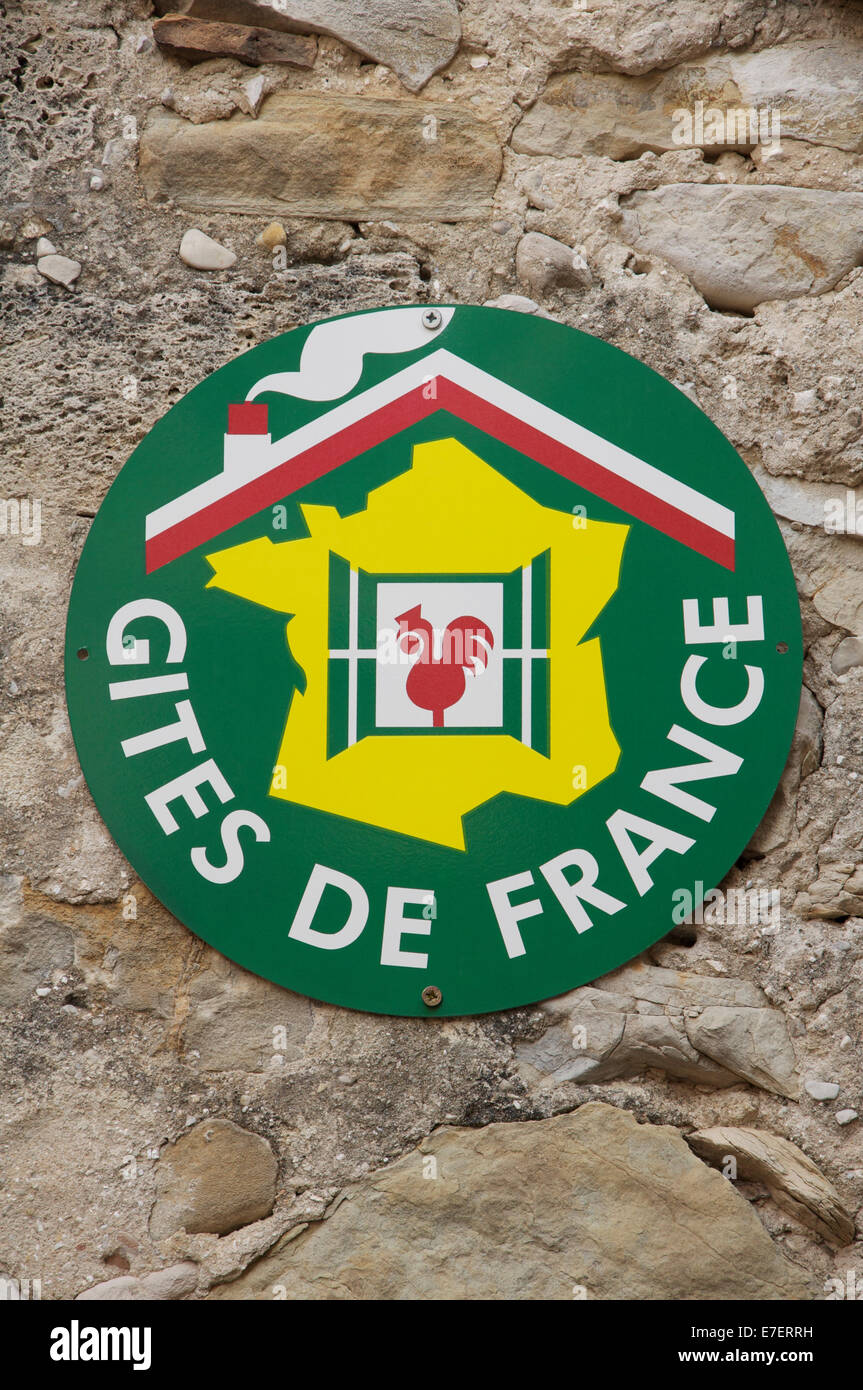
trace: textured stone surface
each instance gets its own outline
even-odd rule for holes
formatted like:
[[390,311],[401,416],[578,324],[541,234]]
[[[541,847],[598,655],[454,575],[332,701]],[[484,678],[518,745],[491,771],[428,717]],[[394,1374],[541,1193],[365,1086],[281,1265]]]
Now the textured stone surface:
[[764,1007],[768,1000],[744,981],[669,971],[635,964],[597,982],[597,987],[584,987],[543,1004],[550,1025],[539,1039],[521,1044],[516,1051],[526,1077],[549,1076],[553,1082],[578,1081],[585,1083],[637,1075],[652,1067],[672,1076],[716,1087],[728,1087],[742,1078],[754,1085],[785,1095],[797,1094],[794,1053],[783,1013]]
[[184,1031],[183,1046],[190,1063],[204,1071],[276,1071],[302,1055],[303,1044],[314,1022],[310,1001],[244,971],[213,952],[209,956],[209,966],[201,971],[189,985],[190,1012]]
[[613,1107],[593,1103],[574,1113],[534,1124],[436,1132],[413,1153],[351,1192],[322,1225],[309,1228],[239,1281],[231,1296],[272,1298],[272,1285],[281,1285],[289,1299],[514,1299],[527,1287],[535,1299],[572,1299],[574,1284],[587,1289],[589,1298],[673,1299],[678,1298],[806,1298],[806,1274],[779,1256],[754,1214],[728,1184],[692,1157],[676,1131],[642,1124]]
[[779,1205],[804,1224],[838,1245],[848,1245],[855,1237],[855,1222],[833,1187],[816,1166],[799,1148],[780,1137],[766,1132],[748,1128],[717,1127],[688,1135],[687,1142],[699,1156],[721,1168],[730,1156],[736,1163],[737,1177],[762,1182],[767,1186]]
[[150,1231],[155,1239],[162,1239],[181,1229],[190,1233],[207,1232],[222,1235],[269,1216],[274,1205],[277,1162],[266,1140],[242,1129],[227,1119],[204,1120],[167,1148],[160,1158],[156,1176],[157,1199],[150,1219]]
[[736,1079],[731,1071],[711,1063],[697,1052],[687,1038],[681,1014],[642,1015],[636,1012],[636,1000],[585,986],[544,1006],[554,1021],[540,1040],[519,1045],[517,1054],[527,1076],[546,1075],[556,1082],[571,1081],[593,1082],[640,1074],[647,1068],[657,1068],[670,1075],[721,1087],[733,1084]]
[[687,1020],[686,1028],[689,1039],[698,1050],[756,1085],[784,1096],[795,1097],[799,1094],[799,1083],[795,1074],[795,1056],[786,1021],[781,1011],[772,1009],[744,1009],[713,1006],[707,1008],[695,1018]]
[[[1,30],[3,203],[0,213],[0,371],[4,377],[0,497],[41,499],[39,542],[0,535],[0,1158],[0,1245],[15,1277],[42,1276],[44,1299],[71,1297],[119,1278],[145,1282],[182,1262],[197,1266],[197,1290],[168,1297],[241,1296],[235,1280],[306,1223],[310,1243],[340,1192],[378,1177],[442,1125],[513,1128],[601,1099],[677,1132],[756,1127],[809,1154],[850,1213],[863,1208],[863,1138],[861,1093],[863,990],[863,670],[855,658],[863,627],[863,423],[863,269],[853,265],[831,290],[807,267],[798,298],[763,300],[748,318],[713,307],[663,250],[635,246],[623,229],[636,195],[665,197],[705,269],[727,253],[706,202],[725,194],[818,197],[813,254],[855,232],[847,195],[863,195],[863,157],[839,145],[859,128],[861,7],[755,0],[643,0],[581,8],[545,0],[466,0],[459,51],[441,45],[434,60],[446,64],[413,99],[404,83],[424,78],[433,43],[381,20],[397,10],[362,6],[382,42],[400,44],[406,66],[319,32],[313,69],[221,57],[190,65],[160,51],[139,0],[84,0],[62,12],[44,0],[8,6]],[[65,600],[90,520],[125,458],[177,398],[238,353],[295,325],[350,310],[424,301],[486,303],[558,319],[636,355],[696,400],[746,460],[781,524],[800,592],[806,655],[800,717],[789,764],[765,820],[722,887],[781,892],[781,921],[773,928],[747,919],[682,926],[628,969],[544,1007],[440,1025],[359,1016],[299,1000],[230,966],[186,931],[142,887],[101,824],[82,780],[64,713],[62,660]],[[665,82],[677,67],[785,59],[792,45],[848,50],[847,82],[824,80],[823,118],[797,139],[783,120],[781,152],[678,149],[631,158],[516,153],[510,134],[577,74]],[[261,175],[253,214],[231,211],[209,195],[195,213],[146,198],[139,169],[140,140],[153,110],[216,148],[235,114],[260,125],[276,98],[317,102],[324,145],[341,131],[336,158],[304,163],[324,200],[343,159],[361,185],[345,104],[382,112],[364,168],[376,181],[384,163],[411,201],[385,216],[376,186],[360,185],[359,203],[284,208],[284,183]],[[273,1214],[226,1235],[178,1233],[156,1242],[148,1229],[164,1147],[210,1116],[225,1117],[268,1141],[281,1169]],[[835,1101],[778,1094],[750,1066],[764,1039],[741,1027],[742,1073],[698,1050],[687,1031],[709,1009],[781,1013],[801,1077],[839,1085]],[[841,1250],[784,1210],[763,1182],[744,1180],[737,1186],[780,1253],[813,1272],[815,1297],[863,1266],[860,1238]],[[176,252],[191,224],[238,257],[221,273],[190,271]],[[591,270],[583,287],[559,288],[533,237],[577,249]],[[39,274],[40,255],[61,254],[83,266],[70,291]],[[479,214],[451,220],[440,190],[463,189],[481,187]],[[762,242],[736,242],[734,281],[761,272]],[[431,116],[471,158],[469,171],[444,169],[453,151],[433,143]],[[288,33],[272,6],[222,18]],[[800,268],[793,248],[782,263],[783,293]],[[274,218],[285,230],[272,245],[255,243]],[[573,1048],[573,1024],[585,1027],[587,1047]]]
[[484,33],[489,27],[504,27],[515,39],[525,33],[529,40],[528,48],[539,47],[555,70],[574,69],[621,72],[638,75],[703,55],[710,48],[737,50],[747,46],[759,51],[787,40],[790,32],[815,37],[858,33],[853,21],[845,26],[831,14],[814,14],[808,5],[765,6],[762,0],[739,0],[731,6],[724,0],[631,0],[625,5],[592,3],[560,6],[549,0],[542,0],[525,10],[518,0],[484,0],[470,7],[472,24],[465,23],[466,40]]
[[489,209],[500,165],[500,152],[491,130],[464,109],[420,106],[408,101],[342,98],[280,93],[267,100],[255,122],[238,115],[213,125],[190,125],[166,114],[153,116],[142,138],[140,168],[147,195],[154,199],[172,198],[179,206],[195,211],[215,209],[264,215],[267,211],[342,218],[419,216],[453,220],[478,217]]
[[61,973],[72,966],[74,958],[74,936],[70,929],[41,914],[24,914],[21,903],[21,879],[14,876],[0,877],[0,1003],[11,1010],[21,998],[41,987],[50,986],[54,973]]
[[749,856],[764,855],[785,845],[792,839],[796,828],[796,805],[802,781],[819,767],[823,748],[822,729],[823,711],[810,690],[804,686],[792,746],[783,776],[761,823],[746,850]]
[[342,40],[365,57],[392,68],[410,91],[419,91],[431,76],[451,60],[457,49],[461,32],[456,0],[327,0],[156,0],[159,13],[178,12],[207,19],[267,26],[282,31],[300,30],[326,34]]
[[[539,155],[607,155],[614,159],[634,159],[647,150],[662,152],[686,147],[746,149],[784,139],[799,139],[857,153],[863,148],[863,94],[850,75],[861,54],[857,43],[813,41],[785,44],[756,53],[714,53],[676,67],[637,78],[610,73],[569,73],[551,79],[542,97],[523,118],[513,134],[512,148],[520,153]],[[695,102],[701,102],[703,119],[699,129],[695,121]],[[680,119],[679,112],[689,112],[690,124]],[[727,112],[743,112],[730,119]],[[724,119],[709,115],[718,111]]]
[[765,301],[822,293],[858,264],[863,250],[863,194],[826,194],[817,190],[791,190],[783,187],[731,188],[674,185],[662,189],[632,194],[623,216],[623,234],[637,247],[660,254],[685,274],[713,308],[748,311]]

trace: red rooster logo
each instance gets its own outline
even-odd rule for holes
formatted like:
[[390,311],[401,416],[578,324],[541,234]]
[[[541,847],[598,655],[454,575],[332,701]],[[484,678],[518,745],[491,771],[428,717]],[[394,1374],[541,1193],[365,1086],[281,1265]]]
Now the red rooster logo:
[[406,693],[413,704],[432,712],[434,728],[444,728],[444,712],[463,697],[466,687],[466,671],[476,677],[487,668],[489,652],[494,648],[494,636],[483,620],[470,616],[462,616],[450,622],[444,630],[441,651],[436,655],[434,648],[434,631],[427,619],[423,618],[419,604],[397,617],[399,632],[399,646],[405,655],[417,657],[407,676]]

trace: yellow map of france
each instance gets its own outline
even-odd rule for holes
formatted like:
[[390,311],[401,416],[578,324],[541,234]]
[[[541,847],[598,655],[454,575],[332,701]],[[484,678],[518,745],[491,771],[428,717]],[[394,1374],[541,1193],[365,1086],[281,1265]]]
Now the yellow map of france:
[[[599,639],[581,640],[616,589],[627,526],[580,518],[541,506],[458,441],[447,439],[414,446],[412,468],[368,494],[366,509],[343,518],[333,506],[302,506],[309,537],[278,543],[266,536],[207,556],[214,573],[208,585],[291,616],[287,629],[291,652],[306,674],[306,690],[293,693],[283,734],[270,795],[464,851],[463,815],[503,791],[565,806],[614,771],[620,752],[609,721]],[[353,567],[378,574],[440,576],[500,573],[526,566],[545,550],[550,554],[549,757],[531,748],[509,733],[367,735],[333,756],[327,757],[327,697],[330,554],[339,555]]]

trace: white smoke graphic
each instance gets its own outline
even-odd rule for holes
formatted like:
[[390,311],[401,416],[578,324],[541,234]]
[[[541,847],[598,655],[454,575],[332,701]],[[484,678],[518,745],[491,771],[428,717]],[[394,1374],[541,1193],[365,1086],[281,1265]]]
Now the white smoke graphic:
[[311,331],[303,347],[298,371],[271,374],[257,382],[246,395],[249,402],[264,392],[277,392],[312,401],[336,400],[354,389],[361,376],[366,353],[385,354],[405,353],[430,344],[442,333],[452,319],[454,308],[438,309],[441,321],[437,328],[430,329],[422,323],[426,309],[410,307],[398,310],[386,310],[318,325]]

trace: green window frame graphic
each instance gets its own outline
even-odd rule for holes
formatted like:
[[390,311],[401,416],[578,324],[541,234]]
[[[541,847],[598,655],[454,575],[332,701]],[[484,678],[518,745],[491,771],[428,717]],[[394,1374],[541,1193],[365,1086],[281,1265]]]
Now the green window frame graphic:
[[[330,551],[328,603],[328,653],[327,756],[329,760],[366,737],[496,735],[513,737],[543,756],[550,757],[549,712],[550,654],[550,550],[536,555],[528,565],[501,573],[372,573],[352,567],[348,559]],[[503,723],[497,726],[444,728],[388,726],[376,723],[377,619],[377,585],[397,582],[496,583],[503,589]]]

